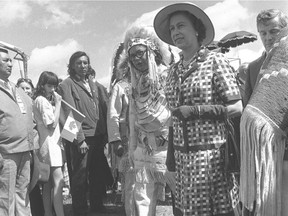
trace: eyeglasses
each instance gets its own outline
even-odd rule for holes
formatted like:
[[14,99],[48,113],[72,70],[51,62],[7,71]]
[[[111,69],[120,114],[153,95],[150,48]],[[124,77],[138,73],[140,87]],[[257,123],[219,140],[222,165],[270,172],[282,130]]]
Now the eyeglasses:
[[143,50],[137,50],[136,53],[129,53],[129,59],[132,60],[134,60],[137,56],[138,59],[142,58],[145,53],[146,53],[147,49]]

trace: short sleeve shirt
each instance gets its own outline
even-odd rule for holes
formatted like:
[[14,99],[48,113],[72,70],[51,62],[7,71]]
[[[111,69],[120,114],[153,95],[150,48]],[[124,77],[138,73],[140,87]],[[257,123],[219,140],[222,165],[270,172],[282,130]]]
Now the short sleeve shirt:
[[54,112],[55,108],[47,99],[42,96],[38,96],[35,100],[35,104],[37,108],[38,109],[41,116],[40,115],[40,119],[36,119],[39,121],[44,123],[43,124],[47,127],[49,125],[54,123],[55,117]]

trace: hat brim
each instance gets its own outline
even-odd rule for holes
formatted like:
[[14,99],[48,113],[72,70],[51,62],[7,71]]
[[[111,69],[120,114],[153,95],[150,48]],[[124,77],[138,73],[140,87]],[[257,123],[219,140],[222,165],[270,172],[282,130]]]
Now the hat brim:
[[195,16],[202,21],[206,29],[206,36],[203,41],[202,45],[206,46],[212,42],[214,38],[215,34],[214,27],[210,19],[204,11],[195,5],[191,3],[177,3],[165,7],[158,12],[154,19],[154,28],[156,33],[160,39],[169,44],[175,46],[171,38],[169,27],[170,26],[169,19],[170,14],[171,14],[177,11],[187,11]]

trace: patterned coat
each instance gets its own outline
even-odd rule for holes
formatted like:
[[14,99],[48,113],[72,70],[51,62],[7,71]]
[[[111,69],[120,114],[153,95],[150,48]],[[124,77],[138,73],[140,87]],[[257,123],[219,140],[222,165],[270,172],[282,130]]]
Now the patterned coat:
[[[226,141],[226,128],[224,120],[208,119],[197,119],[182,121],[173,115],[172,119],[173,125],[173,145],[176,169],[176,179],[175,208],[181,210],[184,216],[193,215],[203,215],[210,214],[213,210],[213,215],[222,214],[232,211],[232,205],[230,197],[228,193],[229,185],[228,180],[224,172],[223,147]],[[188,68],[184,68],[181,60],[172,67],[168,75],[165,92],[169,107],[173,109],[183,105],[193,106],[196,105],[224,105],[231,101],[237,100],[241,99],[240,92],[232,69],[228,62],[221,53],[205,51],[203,53],[199,51],[198,55],[190,64]],[[213,199],[213,207],[212,205],[209,199]],[[212,192],[217,190],[217,193]]]

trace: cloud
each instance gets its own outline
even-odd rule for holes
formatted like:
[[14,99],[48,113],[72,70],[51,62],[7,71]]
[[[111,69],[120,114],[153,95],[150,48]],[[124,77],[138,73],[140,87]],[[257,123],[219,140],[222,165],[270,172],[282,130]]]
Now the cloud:
[[1,10],[0,17],[0,25],[3,26],[8,26],[17,21],[24,21],[30,14],[32,9],[31,8],[26,2],[22,1],[0,1],[0,6]]
[[145,13],[135,20],[136,21],[131,24],[132,25],[142,25],[153,26],[153,24],[154,18],[160,9],[162,9],[163,8],[159,8],[159,9],[157,9],[153,11],[146,13]]
[[[226,0],[205,9],[205,11],[213,22],[215,30],[215,38],[214,40],[218,41],[222,38],[229,33],[240,30],[243,30],[254,33],[256,28],[256,24],[251,22],[251,20],[255,20],[256,14],[248,10],[248,9],[241,5],[239,0]],[[246,62],[250,62],[254,60],[260,56],[263,50],[260,42],[253,42],[253,44],[250,43],[241,45],[235,48],[231,48],[230,51],[226,55],[229,59],[232,66],[236,69],[240,66],[238,65]]]
[[67,77],[67,65],[71,54],[78,50],[82,50],[82,46],[78,42],[73,39],[68,39],[60,44],[49,46],[42,48],[35,48],[32,52],[28,64],[28,76],[32,79],[35,84],[38,80],[39,76],[42,71],[46,70],[54,72],[61,78]]
[[77,18],[61,9],[61,8],[57,3],[57,5],[54,3],[49,3],[45,8],[49,15],[50,16],[43,19],[43,24],[46,28],[51,27],[55,28],[59,28],[65,25],[69,24],[76,25],[74,24],[79,24],[83,22],[83,19],[81,18]]
[[254,16],[254,14],[249,13],[247,8],[243,7],[239,2],[239,0],[226,0],[220,3],[217,3],[214,5],[205,9],[204,11],[205,11],[212,21],[215,29],[215,40],[219,40],[227,34],[234,31],[240,30],[244,30],[249,31],[249,27],[251,24],[251,16]]
[[[83,17],[84,11],[78,6],[82,5],[78,3],[76,7],[73,7],[68,3],[62,1],[50,0],[19,0],[17,1],[13,0],[9,1],[1,0],[0,3],[1,10],[0,17],[0,25],[6,27],[17,21],[23,21],[27,22],[29,17],[33,15],[32,13],[36,6],[40,7],[39,10],[45,10],[37,19],[36,23],[40,22],[46,28],[52,27],[55,28],[60,28],[67,24],[73,25],[82,23],[84,19]],[[73,16],[73,14],[77,14],[77,16]],[[75,6],[75,4],[72,5]]]
[[[39,23],[46,28],[60,28],[66,25],[72,25],[79,24],[83,22],[83,18],[80,16],[84,13],[73,13],[77,10],[78,7],[74,7],[76,8],[71,10],[71,9],[70,5],[64,2],[58,2],[47,0],[43,1],[35,0],[34,2],[40,6],[44,11],[41,18],[35,23]],[[77,17],[72,15],[77,14]]]
[[124,17],[123,19],[119,20],[115,20],[115,25],[118,27],[116,28],[123,29],[127,28],[128,25],[129,27],[130,21],[128,18]]

